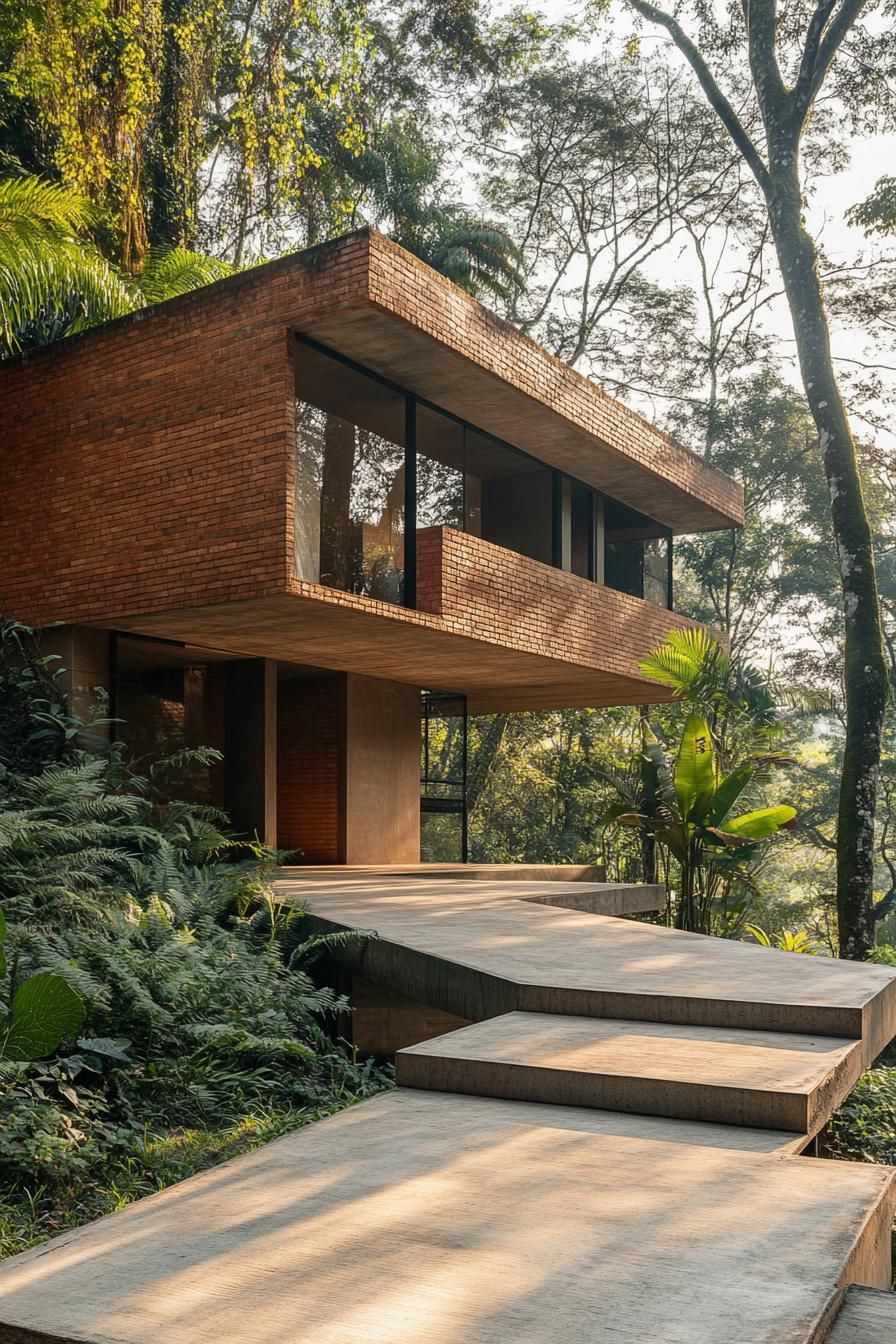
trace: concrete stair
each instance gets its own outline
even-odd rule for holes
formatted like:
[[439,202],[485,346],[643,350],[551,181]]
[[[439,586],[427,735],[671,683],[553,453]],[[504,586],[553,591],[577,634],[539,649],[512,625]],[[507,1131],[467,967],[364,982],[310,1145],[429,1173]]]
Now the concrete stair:
[[850,1287],[846,1292],[832,1328],[827,1337],[829,1344],[893,1344],[896,1339],[896,1294],[872,1289]]
[[335,879],[324,875],[312,882],[283,878],[276,895],[311,905],[318,928],[377,931],[353,953],[352,970],[375,984],[472,1021],[472,1025],[397,1053],[398,1087],[0,1265],[0,1344],[611,1344],[896,1344],[890,1284],[896,1173],[885,1167],[809,1159],[798,1155],[865,1066],[896,1033],[896,972],[693,936],[584,911],[590,884],[439,881]]
[[778,1155],[773,1132],[400,1088],[342,1112],[0,1265],[0,1343],[5,1344],[400,1344],[767,1344],[820,1344],[836,1307],[838,1283],[887,1284],[893,1199],[890,1172],[879,1167]]
[[[526,891],[527,884],[449,881],[378,884],[306,883],[285,879],[274,884],[278,899],[309,903],[317,928],[375,930],[378,937],[355,951],[352,968],[366,980],[473,1022],[519,1011],[839,1037],[862,1042],[862,1064],[867,1067],[896,1034],[896,973],[890,968],[795,954],[542,903],[542,897],[562,898],[561,884],[549,884],[552,890]],[[570,884],[570,900],[575,901],[577,884]]]
[[402,1050],[395,1057],[399,1085],[528,1101],[569,1105],[783,1131],[811,1137],[823,1126],[835,1106],[847,1095],[862,1071],[861,1042],[828,1037],[537,1014],[510,1013]]

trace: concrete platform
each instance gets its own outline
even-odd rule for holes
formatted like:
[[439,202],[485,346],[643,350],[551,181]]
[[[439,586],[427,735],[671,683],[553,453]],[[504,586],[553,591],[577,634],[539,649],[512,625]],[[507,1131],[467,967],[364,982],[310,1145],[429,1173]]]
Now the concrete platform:
[[322,893],[375,892],[385,889],[396,893],[406,888],[419,889],[433,882],[455,894],[461,887],[473,904],[484,905],[519,900],[614,916],[655,912],[665,908],[668,894],[662,884],[624,884],[603,882],[587,875],[602,870],[584,867],[524,865],[486,865],[478,867],[458,864],[429,869],[428,865],[382,869],[358,867],[280,868],[276,879],[279,886],[288,882],[290,898],[312,901]]
[[852,1287],[845,1292],[843,1303],[828,1337],[829,1344],[894,1344],[896,1340],[896,1293]]
[[334,1116],[0,1265],[0,1342],[8,1344],[402,1344],[816,1344],[837,1300],[837,1285],[853,1282],[882,1287],[888,1282],[893,1175],[888,1169],[775,1155],[771,1132],[399,1089]]
[[400,865],[292,865],[279,870],[286,875],[313,881],[338,881],[344,878],[362,878],[373,882],[409,878],[418,881],[422,879],[449,879],[495,881],[546,881],[605,883],[605,865],[535,864],[416,863]]
[[396,1075],[400,1085],[526,1101],[604,1108],[609,1110],[797,1132],[813,1137],[861,1074],[861,1042],[833,1038],[538,1014],[512,1013],[400,1050],[396,1056]]
[[278,899],[307,902],[321,928],[375,930],[379,936],[356,953],[353,968],[366,979],[471,1021],[522,1011],[824,1035],[862,1041],[862,1065],[874,1059],[896,1034],[896,971],[890,968],[808,956],[536,903],[546,893],[475,882],[408,882],[383,886],[306,883],[285,878],[274,883]]

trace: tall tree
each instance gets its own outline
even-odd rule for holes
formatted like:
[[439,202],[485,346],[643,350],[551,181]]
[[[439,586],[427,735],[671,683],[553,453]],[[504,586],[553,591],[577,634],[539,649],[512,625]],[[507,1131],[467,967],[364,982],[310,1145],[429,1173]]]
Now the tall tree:
[[[688,35],[676,16],[645,0],[625,0],[643,18],[664,28],[693,71],[708,101],[759,185],[765,204],[793,325],[804,389],[820,440],[840,569],[844,615],[844,684],[846,727],[837,828],[837,899],[841,956],[863,958],[874,943],[873,899],[874,827],[883,723],[889,688],[872,542],[853,436],[833,360],[815,242],[805,226],[801,151],[808,124],[823,90],[830,92],[831,70],[851,35],[863,59],[859,80],[873,94],[874,74],[884,68],[886,45],[878,36],[857,27],[862,12],[876,7],[865,0],[819,0],[816,4],[791,3],[779,13],[774,0],[744,0],[719,22],[714,11],[698,1],[692,11],[701,30],[700,44]],[[764,145],[734,104],[745,94],[731,55],[749,61],[749,100],[758,112]],[[720,66],[729,69],[727,92]]]

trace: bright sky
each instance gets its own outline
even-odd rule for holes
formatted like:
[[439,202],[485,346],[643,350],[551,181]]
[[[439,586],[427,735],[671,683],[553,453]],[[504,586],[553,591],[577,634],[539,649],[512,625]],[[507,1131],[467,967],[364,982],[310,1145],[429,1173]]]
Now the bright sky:
[[[844,216],[849,207],[867,196],[880,176],[891,171],[896,163],[896,135],[884,135],[852,142],[850,163],[844,171],[825,179],[813,180],[808,210],[809,225],[833,264],[845,264],[863,254],[866,260],[881,253],[881,244],[864,238],[862,230],[848,225]],[[835,354],[841,358],[840,370],[858,372],[859,366],[845,361],[856,360],[890,365],[893,371],[883,370],[882,377],[893,379],[896,368],[896,348],[885,349],[871,344],[855,330],[834,325],[832,331]],[[650,272],[660,282],[697,281],[696,263],[688,251],[678,254],[671,249],[658,257]],[[781,357],[787,356],[794,364],[794,348],[789,313],[783,299],[766,309],[764,327],[781,341]],[[623,37],[636,30],[634,18],[621,4],[616,4],[596,38],[595,47],[611,32]],[[543,0],[536,9],[550,21],[557,22],[582,9],[577,0]],[[652,35],[648,26],[640,27],[641,42],[653,41],[669,48],[671,61],[681,59],[664,34]],[[495,0],[492,12],[499,13],[515,6],[516,0]],[[887,441],[896,450],[896,433],[886,434]],[[737,268],[738,257],[731,256],[731,272]],[[581,44],[582,56],[587,54],[587,45]],[[793,366],[794,381],[799,376]]]

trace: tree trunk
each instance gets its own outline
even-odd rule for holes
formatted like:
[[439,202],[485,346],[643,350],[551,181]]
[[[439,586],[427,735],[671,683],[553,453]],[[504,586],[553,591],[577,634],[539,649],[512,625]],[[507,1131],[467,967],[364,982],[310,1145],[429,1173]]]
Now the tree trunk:
[[770,144],[771,174],[767,193],[772,230],[793,324],[806,397],[818,432],[831,503],[831,515],[843,593],[844,621],[844,685],[846,728],[838,814],[837,849],[837,896],[840,956],[863,960],[875,941],[872,902],[874,864],[874,826],[883,719],[889,690],[871,533],[864,502],[853,437],[835,374],[814,243],[802,225],[800,188],[795,146],[776,152]]

